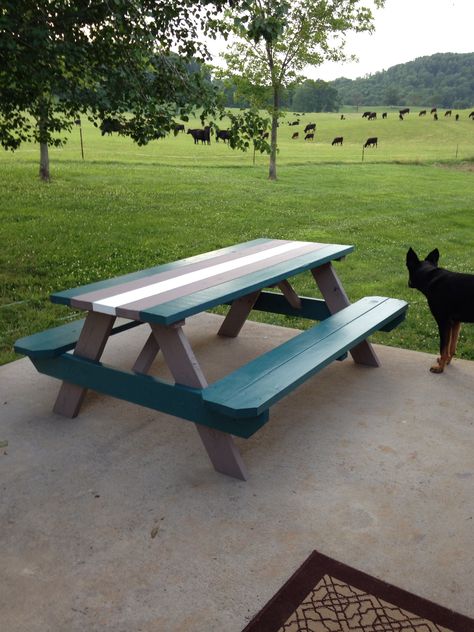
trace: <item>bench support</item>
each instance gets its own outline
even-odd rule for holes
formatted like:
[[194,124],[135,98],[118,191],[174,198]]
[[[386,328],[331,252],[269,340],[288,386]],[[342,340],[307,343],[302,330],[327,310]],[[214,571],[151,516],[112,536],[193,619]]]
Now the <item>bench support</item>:
[[[96,361],[100,359],[113,326],[115,320],[115,316],[105,314],[96,312],[89,312],[85,321],[73,354],[84,358]],[[64,416],[72,418],[76,417],[78,414],[87,390],[86,388],[67,382],[63,382],[61,386],[54,406],[53,411]]]
[[132,370],[137,373],[142,373],[147,374],[155,358],[158,353],[160,348],[156,339],[152,331],[149,336],[143,348],[133,366]]
[[[350,305],[350,302],[340,281],[331,263],[328,263],[320,267],[311,270],[313,276],[326,302],[329,311],[333,314]],[[380,362],[371,344],[366,340],[349,350],[356,363],[370,366],[379,367]]]
[[[153,333],[176,383],[196,388],[203,388],[207,387],[207,382],[181,326],[165,326],[154,324],[151,325]],[[216,471],[241,480],[247,480],[248,476],[245,465],[231,435],[227,433],[198,424],[195,425],[210,459]]]
[[239,333],[260,294],[260,290],[237,299],[233,301],[232,305],[223,322],[218,332],[218,335],[226,337],[236,337]]

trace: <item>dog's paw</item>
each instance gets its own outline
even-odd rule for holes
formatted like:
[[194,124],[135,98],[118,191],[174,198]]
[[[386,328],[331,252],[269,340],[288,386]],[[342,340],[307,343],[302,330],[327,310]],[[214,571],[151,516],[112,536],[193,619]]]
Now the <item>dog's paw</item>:
[[435,373],[442,373],[443,371],[443,367],[438,364],[437,364],[430,367],[430,372]]

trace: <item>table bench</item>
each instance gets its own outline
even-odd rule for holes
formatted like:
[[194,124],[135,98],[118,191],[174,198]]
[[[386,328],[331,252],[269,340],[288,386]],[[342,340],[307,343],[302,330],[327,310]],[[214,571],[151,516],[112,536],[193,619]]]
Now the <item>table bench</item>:
[[[111,314],[110,299],[102,312],[94,311],[94,303],[85,303],[104,294],[108,287],[104,282],[58,294],[56,302],[75,301],[75,305],[89,305],[89,317],[19,339],[15,345],[15,351],[29,356],[38,371],[64,381],[53,410],[71,417],[76,416],[87,388],[194,422],[216,470],[244,480],[248,475],[231,435],[248,438],[268,421],[270,407],[333,361],[343,359],[349,351],[356,362],[378,367],[378,360],[366,338],[376,331],[388,331],[404,320],[407,305],[404,301],[383,297],[367,297],[350,304],[323,248],[320,259],[308,257],[308,242],[282,242],[304,244],[304,267],[311,270],[324,298],[298,297],[287,281],[274,275],[274,268],[266,275],[259,271],[259,283],[256,289],[254,270],[248,279],[243,275],[238,277],[240,292],[236,292],[234,282],[231,292],[216,285],[211,288],[214,304],[232,303],[219,331],[220,336],[237,336],[251,309],[305,318],[320,322],[213,383],[208,384],[184,335],[182,318],[209,306],[209,291],[198,301],[194,294],[185,293],[182,300],[176,298],[175,289],[172,296],[173,318],[169,301],[162,307],[153,304],[150,310],[133,311],[126,305],[123,312],[133,319],[117,322],[115,317],[124,315],[118,309]],[[102,364],[99,360],[108,337],[142,324],[147,320],[152,332],[131,371]],[[160,349],[176,382],[170,383],[147,374],[152,362]],[[194,275],[196,266],[211,265],[205,256],[178,262],[176,277],[181,284],[190,261]],[[112,282],[111,291],[124,290],[142,284],[140,275],[133,275]],[[173,280],[173,269],[168,265],[151,269],[154,283],[162,278]],[[213,252],[210,260],[214,269],[223,252],[227,263],[229,248]],[[257,251],[260,241],[268,248],[275,246],[267,240],[257,240],[240,246],[251,244],[252,252]],[[334,258],[351,247],[334,247],[329,258]],[[291,261],[291,270],[301,270],[301,257]],[[262,289],[269,285],[278,286],[282,293]],[[277,265],[280,272],[283,263],[279,260]],[[201,280],[197,293],[203,292]]]

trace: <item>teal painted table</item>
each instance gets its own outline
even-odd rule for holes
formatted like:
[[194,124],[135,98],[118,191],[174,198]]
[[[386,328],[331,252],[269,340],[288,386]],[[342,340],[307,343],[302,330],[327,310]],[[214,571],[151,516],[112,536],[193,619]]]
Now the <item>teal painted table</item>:
[[[231,435],[249,437],[268,420],[270,406],[335,359],[343,359],[349,350],[355,362],[378,367],[379,362],[367,338],[374,331],[392,329],[403,320],[407,307],[406,302],[384,297],[368,297],[351,305],[331,263],[351,253],[353,246],[284,240],[258,239],[120,277],[56,293],[51,296],[51,301],[87,311],[84,320],[33,335],[16,342],[15,349],[30,356],[38,370],[63,381],[54,408],[55,412],[70,417],[76,417],[88,388],[193,421],[216,471],[246,480],[246,469]],[[230,308],[217,334],[223,336],[236,337],[252,309],[307,318],[320,323],[212,384],[208,384],[184,331],[185,318],[221,304],[229,304]],[[131,327],[145,324],[151,333],[129,372],[100,363],[100,358],[109,337]],[[289,282],[290,278],[307,270],[311,271],[324,299],[299,297]],[[151,364],[160,350],[176,382],[168,383],[148,374]],[[128,319],[125,323],[116,324],[117,317]]]

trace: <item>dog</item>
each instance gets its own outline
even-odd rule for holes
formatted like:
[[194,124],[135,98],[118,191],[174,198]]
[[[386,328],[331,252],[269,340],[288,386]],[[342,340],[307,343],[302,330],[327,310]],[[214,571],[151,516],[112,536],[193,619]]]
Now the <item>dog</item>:
[[409,287],[420,290],[427,298],[431,312],[438,325],[440,341],[440,356],[435,364],[429,370],[434,373],[442,373],[446,365],[449,365],[456,351],[461,323],[474,323],[474,274],[459,273],[446,270],[438,267],[439,253],[437,248],[428,254],[422,262],[411,247],[406,254],[406,263],[409,273]]

